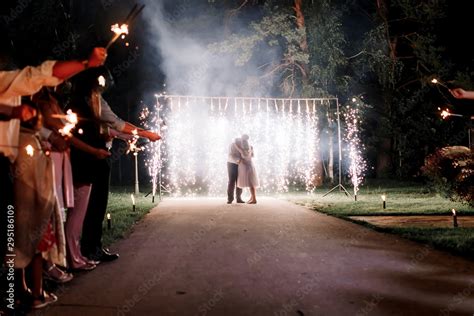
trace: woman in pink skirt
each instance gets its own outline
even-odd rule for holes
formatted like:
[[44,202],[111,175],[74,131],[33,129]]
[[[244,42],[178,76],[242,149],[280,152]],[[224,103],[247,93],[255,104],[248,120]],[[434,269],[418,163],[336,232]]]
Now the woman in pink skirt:
[[248,144],[249,135],[243,135],[241,139],[241,145],[237,144],[237,147],[242,156],[242,160],[239,164],[238,171],[237,187],[242,188],[248,187],[250,191],[251,197],[247,204],[257,204],[256,193],[256,189],[259,185],[257,173],[252,159],[254,155],[253,147]]

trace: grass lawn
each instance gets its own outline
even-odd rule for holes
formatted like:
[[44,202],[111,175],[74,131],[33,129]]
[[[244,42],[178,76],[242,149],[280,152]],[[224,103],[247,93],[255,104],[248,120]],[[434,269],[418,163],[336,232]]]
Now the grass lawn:
[[107,229],[107,220],[104,220],[103,227],[103,242],[105,246],[107,246],[122,238],[126,237],[133,230],[133,225],[139,221],[153,208],[157,206],[159,201],[157,196],[154,198],[156,203],[152,203],[152,196],[144,197],[145,193],[142,193],[135,197],[136,203],[136,209],[133,213],[131,194],[133,192],[133,188],[114,188],[109,195],[109,200],[107,212],[111,214],[111,230]]
[[[383,185],[366,185],[359,193],[357,202],[337,190],[324,198],[323,196],[329,189],[320,189],[312,195],[302,194],[289,194],[282,197],[297,204],[306,206],[316,211],[355,222],[378,231],[400,235],[408,239],[428,244],[433,247],[474,259],[474,228],[422,228],[378,227],[363,221],[353,221],[348,216],[376,216],[383,215],[388,216],[427,215],[450,215],[453,208],[457,210],[458,216],[474,216],[474,209],[468,205],[454,202],[442,197],[425,187],[414,184],[407,184],[394,183]],[[386,210],[383,209],[381,195],[386,194]]]

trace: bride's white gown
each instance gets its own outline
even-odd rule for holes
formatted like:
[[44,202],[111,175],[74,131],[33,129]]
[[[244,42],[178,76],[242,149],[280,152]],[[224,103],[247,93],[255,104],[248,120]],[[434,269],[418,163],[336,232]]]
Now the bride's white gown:
[[256,170],[252,160],[253,152],[252,146],[249,151],[241,151],[242,159],[238,168],[238,172],[237,187],[241,188],[252,187],[257,188],[259,185],[259,183]]

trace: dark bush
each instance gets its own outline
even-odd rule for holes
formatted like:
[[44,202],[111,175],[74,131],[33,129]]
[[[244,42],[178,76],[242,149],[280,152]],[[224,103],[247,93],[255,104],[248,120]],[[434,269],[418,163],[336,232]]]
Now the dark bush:
[[474,152],[467,147],[455,146],[453,147],[448,147],[437,150],[434,154],[432,154],[425,159],[425,164],[422,170],[436,190],[445,196],[453,200],[468,203],[474,207]]

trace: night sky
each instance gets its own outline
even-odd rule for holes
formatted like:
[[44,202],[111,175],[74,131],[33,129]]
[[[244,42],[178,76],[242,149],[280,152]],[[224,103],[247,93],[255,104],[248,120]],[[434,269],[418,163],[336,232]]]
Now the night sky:
[[[109,26],[123,18],[133,5],[135,1],[107,0],[88,2],[71,0],[67,1],[12,1],[2,1],[0,8],[2,35],[8,34],[14,45],[16,61],[19,65],[36,64],[47,58],[85,58],[92,47],[96,45],[104,45],[110,37]],[[158,82],[162,82],[164,78],[161,72],[159,52],[150,45],[150,36],[157,36],[150,33],[149,28],[142,15],[133,26],[127,40],[131,45],[126,48],[123,44],[114,46],[110,53],[107,65],[112,68],[128,59],[136,46],[140,52],[138,57],[133,60],[134,66],[127,70],[127,78],[116,78],[119,85],[122,81],[133,82],[135,87],[146,93]],[[462,69],[473,65],[474,53],[470,47],[472,24],[473,1],[449,1],[445,19],[439,23],[439,40],[446,49],[446,58]],[[356,3],[344,18],[346,29],[351,31],[349,40],[357,40],[363,35],[363,31],[371,24],[369,14],[373,13],[375,1],[356,1]],[[78,46],[73,49],[60,50],[60,56],[56,56],[53,43],[73,32]],[[165,1],[166,12],[171,16],[180,8],[181,1]],[[196,4],[194,10],[185,14],[194,14],[207,5],[207,1],[202,1],[201,5]],[[245,12],[249,17],[254,16],[250,9]],[[137,83],[137,76],[144,79]],[[8,19],[14,11],[14,19]],[[354,52],[347,51],[348,56]]]

